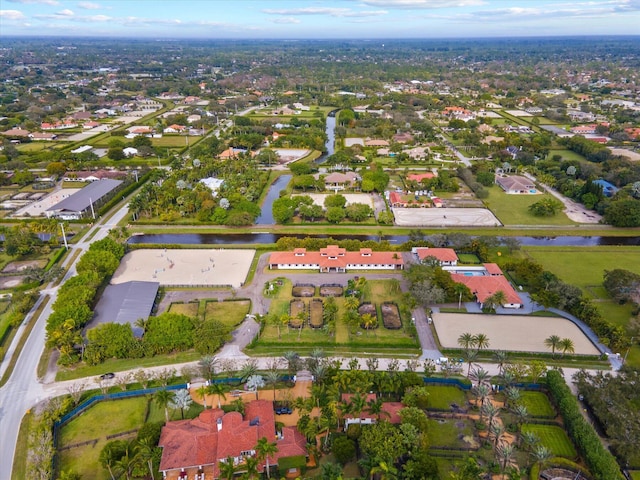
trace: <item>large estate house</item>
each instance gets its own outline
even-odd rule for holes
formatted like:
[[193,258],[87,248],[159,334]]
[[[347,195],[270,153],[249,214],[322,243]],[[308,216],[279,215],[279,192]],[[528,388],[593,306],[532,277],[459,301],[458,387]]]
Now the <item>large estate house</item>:
[[[195,419],[168,422],[162,429],[159,445],[163,449],[159,469],[165,479],[211,480],[220,478],[220,462],[233,461],[238,473],[242,472],[246,457],[255,457],[257,453],[255,448],[261,438],[266,438],[268,442],[277,444],[278,451],[269,456],[269,465],[277,465],[279,459],[296,456],[306,457],[306,438],[294,427],[282,427],[282,431],[276,432],[275,417],[272,401],[256,400],[245,404],[245,416],[238,412],[225,413],[221,408],[206,409]],[[263,461],[258,464],[258,471],[262,473],[267,463]]]
[[498,265],[493,263],[485,263],[481,267],[475,266],[459,266],[443,267],[443,270],[448,271],[455,282],[466,285],[471,291],[480,307],[483,308],[488,298],[500,291],[504,292],[505,300],[502,306],[503,308],[516,309],[521,308],[523,304],[522,299],[507,279]]
[[497,175],[494,182],[499,185],[507,194],[535,194],[539,193],[533,181],[523,176],[517,175],[503,176]]
[[359,252],[347,252],[345,248],[341,248],[336,245],[330,245],[317,252],[309,252],[304,248],[297,248],[292,252],[274,252],[269,257],[269,269],[317,269],[322,273],[327,272],[344,272],[355,269],[362,270],[394,270],[403,269],[404,265],[402,256],[396,252],[375,252],[368,248],[361,248]]

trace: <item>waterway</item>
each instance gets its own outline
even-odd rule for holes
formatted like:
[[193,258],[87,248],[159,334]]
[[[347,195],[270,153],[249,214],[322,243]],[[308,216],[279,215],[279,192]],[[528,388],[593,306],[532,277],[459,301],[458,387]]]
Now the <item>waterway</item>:
[[282,175],[275,180],[271,185],[263,203],[261,207],[261,213],[255,223],[258,225],[274,225],[275,223],[272,213],[272,206],[274,201],[279,198],[280,191],[284,189],[292,178],[292,175]]
[[[386,240],[393,244],[401,244],[410,240],[408,235],[385,235],[381,237],[377,235],[338,235],[320,234],[316,235],[300,234],[252,233],[233,234],[197,233],[171,234],[145,234],[133,236],[127,241],[132,244],[181,244],[185,245],[266,244],[276,243],[279,238],[286,237],[306,238],[304,237],[325,238],[330,237],[339,240],[355,239],[362,240]],[[640,246],[640,237],[576,236],[534,237],[522,236],[510,237],[515,238],[524,246]]]

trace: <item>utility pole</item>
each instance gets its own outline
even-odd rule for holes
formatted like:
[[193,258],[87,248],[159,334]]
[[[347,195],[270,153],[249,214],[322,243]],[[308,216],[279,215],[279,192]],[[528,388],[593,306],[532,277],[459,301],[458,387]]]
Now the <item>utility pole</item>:
[[93,205],[92,199],[90,196],[89,201],[90,199],[90,205],[93,219],[95,220],[96,217]]
[[65,249],[68,250],[68,245],[66,235],[64,228],[64,224],[62,223],[60,223],[60,225],[63,237],[64,245],[65,245]]

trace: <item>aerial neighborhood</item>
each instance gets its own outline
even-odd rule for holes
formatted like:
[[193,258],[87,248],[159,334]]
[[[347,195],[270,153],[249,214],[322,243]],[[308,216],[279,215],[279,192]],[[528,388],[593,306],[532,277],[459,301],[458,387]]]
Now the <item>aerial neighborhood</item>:
[[511,39],[405,40],[363,43],[357,40],[259,41],[93,38],[6,36],[0,49],[0,269],[0,479],[371,479],[452,480],[499,479],[640,480],[640,315],[640,53],[638,37]]

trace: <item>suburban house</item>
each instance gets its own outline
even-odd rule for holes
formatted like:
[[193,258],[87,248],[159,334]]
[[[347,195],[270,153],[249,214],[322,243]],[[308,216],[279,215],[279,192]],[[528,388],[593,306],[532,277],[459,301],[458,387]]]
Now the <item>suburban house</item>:
[[404,133],[398,133],[392,136],[394,142],[401,143],[410,143],[414,141],[414,138],[412,134],[407,132],[402,132]]
[[297,248],[292,252],[274,252],[269,257],[269,269],[318,269],[321,273],[338,272],[343,273],[349,270],[394,270],[403,269],[404,265],[401,255],[395,252],[375,252],[368,248],[361,248],[359,252],[349,252],[335,245],[330,245],[317,252],[307,252],[305,248]]
[[174,133],[181,133],[185,131],[187,127],[181,125],[173,124],[163,130],[163,133],[169,134]]
[[539,193],[533,181],[523,176],[515,175],[511,175],[509,176],[496,176],[495,181],[507,194],[535,194]]
[[12,128],[1,133],[6,136],[17,137],[28,137],[31,133],[30,131],[17,127],[19,128]]
[[583,125],[577,126],[570,128],[570,132],[579,135],[595,134],[596,132],[596,125],[594,124],[591,124],[587,125]]
[[[221,474],[219,464],[232,459],[238,472],[242,472],[246,457],[254,457],[258,454],[255,449],[259,439],[264,437],[271,443],[276,442],[278,450],[275,454],[269,456],[269,465],[277,465],[280,459],[297,456],[307,457],[306,438],[294,427],[282,427],[281,433],[276,431],[273,403],[265,400],[255,400],[245,404],[245,414],[234,412],[225,413],[221,408],[205,409],[196,419],[167,422],[162,429],[159,445],[163,450],[159,469],[165,479],[219,479]],[[267,464],[263,461],[258,464],[258,471],[263,472]]]
[[401,193],[393,191],[395,192],[389,192],[389,199],[388,197],[389,204],[393,209],[393,207],[398,208],[404,208],[408,207],[409,203],[409,202],[404,199]]
[[347,172],[343,173],[337,172],[332,172],[332,173],[324,177],[325,187],[328,190],[343,190],[346,188],[353,188],[360,179],[360,176],[353,172]]
[[134,127],[130,127],[126,130],[130,133],[128,134],[139,135],[146,135],[151,134],[153,133],[153,129],[151,127],[147,126],[132,126]]
[[459,266],[443,267],[443,270],[448,271],[455,282],[466,285],[475,297],[478,304],[483,307],[487,299],[499,291],[501,291],[505,294],[506,300],[502,305],[503,308],[517,309],[522,307],[523,301],[504,275],[502,271],[497,264],[489,263],[481,267],[471,266]]
[[365,141],[365,147],[389,147],[389,142],[385,140],[379,139],[369,139]]
[[458,261],[458,257],[454,249],[447,248],[412,247],[412,253],[417,256],[420,261],[421,262],[430,257],[434,258],[438,261],[440,266],[456,266]]
[[29,136],[32,140],[37,141],[52,141],[56,139],[57,135],[52,133],[44,132],[36,132],[29,134]]
[[[400,424],[401,422],[399,411],[405,407],[401,402],[383,402],[380,415],[376,415],[369,412],[366,407],[360,412],[356,414],[352,413],[343,413],[344,423],[344,429],[346,432],[351,424],[367,425],[376,423],[381,417],[393,424]],[[355,395],[350,393],[343,393],[341,398],[344,405],[352,405],[352,400]],[[378,399],[375,393],[370,393],[363,397],[366,403],[374,402]]]

